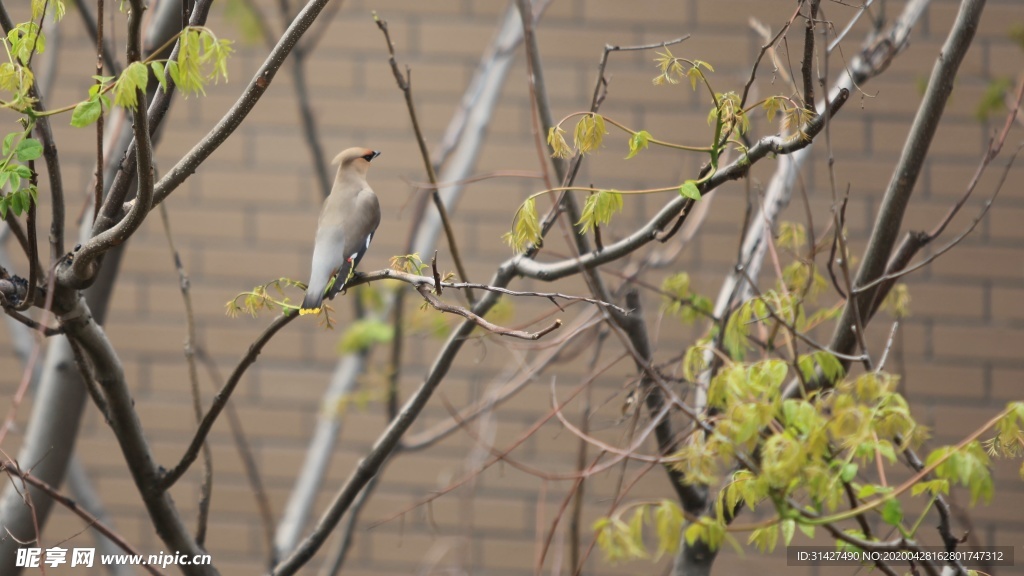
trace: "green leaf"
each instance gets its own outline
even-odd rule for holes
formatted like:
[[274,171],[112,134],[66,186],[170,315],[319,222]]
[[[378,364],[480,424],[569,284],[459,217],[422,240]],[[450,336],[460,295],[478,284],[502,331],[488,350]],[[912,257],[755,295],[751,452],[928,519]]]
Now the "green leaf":
[[895,498],[891,498],[884,503],[881,513],[883,521],[890,525],[897,526],[899,525],[903,518],[903,514],[900,502]]
[[179,73],[178,69],[178,65],[176,61],[168,61],[166,67],[166,72],[170,75],[171,79],[175,84],[180,85]]
[[857,499],[864,499],[877,494],[886,494],[892,491],[891,488],[873,484],[868,484],[863,486],[857,491]]
[[529,244],[540,245],[542,240],[540,223],[536,208],[535,198],[528,198],[520,207],[514,218],[512,231],[504,235],[504,239],[515,251],[520,253],[524,252]]
[[695,180],[686,180],[679,190],[680,195],[697,201],[701,200],[701,195]]
[[552,149],[552,157],[563,159],[569,158],[573,156],[573,152],[564,138],[564,130],[559,126],[554,126],[549,129],[547,142]]
[[844,465],[840,473],[840,479],[844,482],[850,483],[856,476],[858,469],[858,464],[850,462],[845,464]]
[[580,154],[582,155],[597,149],[602,145],[603,137],[607,133],[603,116],[592,113],[582,117],[577,124],[575,132],[575,145]]
[[4,157],[8,156],[10,154],[12,145],[15,138],[22,134],[19,132],[14,132],[7,134],[4,138],[2,146],[2,151],[0,151]]
[[654,516],[658,545],[655,560],[660,559],[663,554],[674,554],[678,549],[684,518],[681,510],[677,504],[665,498],[655,511]]
[[640,150],[648,148],[651,135],[645,130],[640,130],[632,135],[629,140],[629,148],[630,152],[625,159],[632,159]]
[[15,154],[19,161],[26,162],[39,158],[42,154],[43,149],[42,145],[38,140],[31,138],[25,138],[19,142],[15,149]]
[[782,107],[781,98],[776,96],[771,96],[766,99],[762,105],[762,109],[765,111],[768,122],[772,122],[776,113],[783,108]]
[[752,531],[748,539],[748,544],[754,544],[763,553],[770,553],[774,551],[777,543],[779,530],[777,523],[772,525],[759,528]]
[[71,121],[71,125],[75,127],[86,127],[96,122],[102,113],[102,106],[99,99],[85,100],[76,105],[73,111]]
[[781,528],[785,545],[789,546],[795,533],[796,523],[793,519],[787,518],[781,522]]
[[23,198],[21,194],[13,193],[7,196],[10,198],[10,205],[11,209],[15,216],[20,216],[26,207],[23,204]]
[[154,60],[150,65],[154,75],[165,93],[168,91],[169,87],[166,76],[163,63]]
[[0,196],[0,219],[6,219],[7,213],[8,212],[9,196]]

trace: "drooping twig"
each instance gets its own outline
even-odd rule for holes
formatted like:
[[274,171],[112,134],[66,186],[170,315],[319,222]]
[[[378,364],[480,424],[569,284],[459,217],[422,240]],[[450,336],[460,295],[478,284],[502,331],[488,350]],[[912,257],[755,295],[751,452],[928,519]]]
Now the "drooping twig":
[[[195,321],[190,290],[190,282],[180,255],[175,246],[166,205],[161,204],[159,208],[162,223],[174,266],[178,275],[180,292],[183,300],[186,324],[186,336],[184,351],[188,370],[194,415],[197,425],[201,422],[203,415],[202,401],[195,355],[196,341]],[[195,537],[198,544],[204,546],[211,501],[213,481],[213,466],[211,450],[207,441],[202,444],[203,465],[198,504],[197,523]]]

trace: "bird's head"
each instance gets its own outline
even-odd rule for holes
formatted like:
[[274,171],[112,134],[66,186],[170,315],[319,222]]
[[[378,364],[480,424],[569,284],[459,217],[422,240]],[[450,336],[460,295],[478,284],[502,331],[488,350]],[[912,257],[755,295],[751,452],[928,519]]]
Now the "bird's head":
[[332,163],[338,165],[340,170],[344,171],[351,169],[365,175],[371,161],[382,153],[368,148],[358,147],[353,147],[343,151],[335,157]]

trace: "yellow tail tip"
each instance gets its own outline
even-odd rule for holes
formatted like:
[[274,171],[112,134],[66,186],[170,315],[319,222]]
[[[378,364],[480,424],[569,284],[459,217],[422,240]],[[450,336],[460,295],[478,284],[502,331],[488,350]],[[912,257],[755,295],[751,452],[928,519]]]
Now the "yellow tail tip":
[[301,308],[299,312],[301,316],[302,315],[311,315],[309,314],[315,315],[320,313],[321,309],[319,306],[315,308]]

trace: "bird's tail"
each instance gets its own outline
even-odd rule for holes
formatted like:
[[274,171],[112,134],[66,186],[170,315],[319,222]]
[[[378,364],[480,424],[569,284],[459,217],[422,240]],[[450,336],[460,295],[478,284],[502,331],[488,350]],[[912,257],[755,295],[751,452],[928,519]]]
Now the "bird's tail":
[[320,314],[324,292],[324,287],[320,286],[309,286],[307,290],[299,311],[300,315],[314,314],[312,315]]

